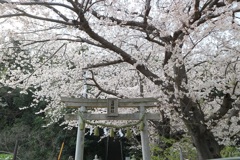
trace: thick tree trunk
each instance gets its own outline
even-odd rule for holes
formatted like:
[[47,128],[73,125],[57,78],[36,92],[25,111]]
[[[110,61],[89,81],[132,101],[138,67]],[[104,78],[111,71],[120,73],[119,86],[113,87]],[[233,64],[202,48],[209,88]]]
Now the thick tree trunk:
[[210,130],[206,129],[206,126],[202,125],[195,126],[193,125],[189,125],[186,123],[191,123],[190,121],[186,121],[185,119],[185,123],[188,128],[188,132],[189,131],[192,138],[193,143],[197,150],[199,160],[204,160],[212,158],[219,158],[221,157],[220,154],[221,149],[220,146],[213,135]]
[[205,130],[205,132],[199,132],[191,133],[192,138],[193,142],[196,147],[198,155],[198,159],[201,160],[205,160],[211,158],[220,158],[220,147],[216,140],[215,139],[213,135],[209,130]]
[[[205,125],[205,121],[204,114],[199,106],[188,96],[189,92],[187,88],[185,87],[188,83],[187,73],[185,67],[184,62],[179,63],[174,65],[173,69],[175,74],[174,80],[175,86],[170,88],[173,88],[172,92],[178,91],[176,92],[178,93],[182,93],[179,95],[184,96],[179,99],[180,103],[179,107],[176,107],[176,109],[181,116],[187,128],[190,135],[191,135],[192,141],[197,150],[199,160],[204,160],[212,158],[219,158],[220,156],[220,146],[216,140],[212,132],[208,129],[206,123]],[[177,52],[173,50],[170,51],[166,52],[165,53],[165,60],[164,65],[168,64],[168,59],[172,58],[173,54],[176,57],[181,56],[181,52]],[[182,45],[181,43],[178,48],[181,49]],[[173,49],[177,46],[173,45],[172,48]]]
[[204,117],[199,108],[187,97],[185,97],[184,100],[188,100],[188,101],[191,106],[188,106],[190,110],[189,110],[184,107],[182,107],[184,115],[182,119],[187,127],[188,131],[191,136],[193,144],[196,147],[198,155],[198,159],[200,160],[204,160],[212,158],[221,158],[220,154],[221,148],[217,141],[216,140],[212,132],[208,129],[207,128],[206,124],[204,124]]

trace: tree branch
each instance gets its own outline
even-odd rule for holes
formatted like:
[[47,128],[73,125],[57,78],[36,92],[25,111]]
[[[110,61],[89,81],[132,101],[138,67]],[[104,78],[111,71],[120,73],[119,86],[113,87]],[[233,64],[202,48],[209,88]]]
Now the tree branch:
[[151,4],[151,0],[146,0],[145,4],[145,8],[144,21],[143,23],[148,25],[147,21],[148,19],[149,14],[151,9],[150,2]]
[[91,69],[101,67],[105,67],[111,65],[122,63],[125,61],[121,60],[114,60],[116,61],[112,61],[100,63],[91,65],[89,65],[85,68],[82,69]]
[[105,0],[98,0],[94,2],[89,4],[88,8],[86,4],[84,11],[84,12],[88,11],[93,5],[99,2],[103,1]]
[[[205,22],[210,19],[218,17],[223,14],[226,12],[215,14],[212,13],[215,11],[214,6],[216,6],[218,8],[226,6],[227,5],[223,2],[219,2],[219,0],[209,0],[204,4],[202,8],[198,8],[201,6],[199,6],[200,0],[195,0],[195,6],[194,4],[195,10],[193,16],[192,14],[190,21],[189,19],[189,24],[192,24],[196,22],[197,21],[198,21],[197,25],[199,26],[201,24]],[[208,11],[209,10],[213,12],[207,14],[203,16],[204,10],[207,9],[208,7]]]
[[213,8],[214,5],[218,5],[216,4],[220,1],[218,0],[211,0],[209,4],[209,8]]
[[[106,19],[110,20],[114,23],[120,26],[129,26],[142,32],[147,32],[147,34],[151,33],[154,37],[158,36],[160,40],[165,42],[166,40],[168,43],[168,39],[163,38],[165,37],[160,37],[160,30],[154,26],[147,23],[146,19],[145,18],[144,22],[131,21],[125,21],[117,18],[104,16],[100,14],[93,10],[91,11],[92,15],[93,15],[100,20],[101,19]],[[164,43],[156,41],[153,41],[156,43],[162,46],[164,46]],[[149,13],[145,13],[148,14],[150,14]],[[148,11],[150,12],[150,10]]]
[[34,41],[30,43],[23,44],[23,46],[26,46],[31,45],[37,43],[47,42],[52,41],[57,41],[55,40],[59,41],[63,41],[76,42],[81,42],[89,44],[95,46],[103,48],[106,48],[100,44],[98,44],[84,38],[82,38],[78,37],[78,39],[62,38],[50,39],[46,39],[42,40]]
[[71,7],[65,4],[61,3],[49,2],[39,1],[23,2],[10,2],[2,0],[0,0],[0,4],[10,4],[8,3],[16,5],[21,5],[25,6],[23,5],[27,6],[36,5],[42,6],[40,5],[46,6],[44,5],[53,6],[58,6],[66,8],[71,10],[73,11],[75,10]]
[[[112,17],[108,17],[100,14],[93,10],[91,12],[93,16],[94,16],[98,19],[100,20],[101,19],[106,19],[111,20],[111,21],[116,23],[117,25],[124,26],[129,26],[142,28],[146,28],[148,26],[142,22],[134,21],[124,21],[120,19]],[[151,25],[149,25],[148,28],[148,30],[152,31],[157,30],[158,30],[157,28]]]
[[27,79],[28,79],[39,69],[50,60],[66,45],[65,43],[61,45],[49,58],[45,61],[36,69],[28,76],[26,78],[22,79],[15,83],[21,83]]
[[193,44],[193,45],[189,51],[183,56],[183,59],[185,59],[197,45],[204,39],[211,34],[211,33],[213,29],[209,32],[207,33],[209,34],[204,35],[206,36],[201,37],[201,39],[194,43],[191,38],[190,36],[190,38]]
[[212,0],[208,0],[202,7],[200,10],[200,12],[204,11],[210,3],[211,1]]
[[194,66],[188,69],[187,68],[187,72],[188,72],[193,68],[207,62],[208,61],[202,61],[198,63],[193,65]]
[[204,23],[208,20],[218,17],[222,14],[218,13],[220,14],[215,14],[209,13],[211,14],[206,15],[200,19],[199,20],[197,24],[197,26],[198,26]]
[[105,89],[100,86],[97,82],[94,76],[93,70],[92,72],[90,69],[90,74],[91,72],[92,76],[90,79],[91,80],[94,82],[94,86],[93,84],[87,84],[90,85],[97,87],[100,91],[101,92],[103,92],[107,94],[115,96],[119,98],[127,98],[125,96],[121,95],[118,94],[118,93],[111,91]]
[[[124,61],[132,65],[135,65],[137,62],[137,60],[135,59],[127,53],[120,48],[105,39],[97,34],[98,33],[95,33],[89,25],[88,22],[85,17],[83,13],[84,12],[80,12],[79,17],[82,24],[81,26],[84,31],[93,39],[97,41],[110,50],[118,54],[122,57]],[[160,80],[158,76],[149,70],[146,66],[141,64],[142,65],[137,65],[136,68],[139,71],[149,79],[157,85],[163,85],[164,83],[164,81]]]
[[146,35],[145,39],[151,42],[153,42],[161,46],[165,46],[165,44],[161,42],[156,40],[153,38],[151,38],[147,33],[147,37]]
[[231,110],[232,106],[233,99],[232,99],[230,94],[228,93],[226,94],[225,94],[222,104],[220,107],[217,111],[218,112],[216,112],[211,115],[210,116],[210,117],[205,120],[207,121],[214,120],[218,120],[222,118],[229,110],[230,108]]
[[0,18],[16,17],[25,16],[25,17],[29,17],[34,19],[46,21],[51,22],[63,24],[68,25],[73,25],[71,26],[75,25],[75,24],[64,21],[60,21],[60,20],[53,19],[42,17],[37,16],[29,14],[25,12],[24,13],[10,14],[5,15],[1,15]]
[[60,12],[60,11],[53,7],[48,5],[44,5],[48,8],[51,9],[58,15],[67,22],[70,20]]
[[200,0],[195,0],[194,10],[198,10],[199,12],[199,8]]
[[44,29],[30,30],[29,28],[29,31],[17,32],[14,34],[26,34],[24,35],[28,34],[41,32],[53,30],[60,29],[62,29],[66,27],[64,26],[58,25],[60,26],[57,25],[55,26]]

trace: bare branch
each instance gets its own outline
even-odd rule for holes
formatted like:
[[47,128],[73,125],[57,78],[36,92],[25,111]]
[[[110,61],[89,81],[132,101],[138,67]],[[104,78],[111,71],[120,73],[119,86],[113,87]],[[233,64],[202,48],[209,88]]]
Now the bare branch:
[[196,67],[202,64],[208,62],[206,61],[202,61],[198,63],[193,65],[194,66],[190,68],[186,71],[188,72],[195,67]]
[[[225,70],[225,74],[224,74],[226,77],[228,69],[231,64],[234,63],[236,64],[234,65],[238,64],[236,62],[240,61],[239,60],[239,57],[237,57],[236,60],[228,62],[228,63]],[[236,69],[236,68],[235,67],[235,69]]]
[[97,87],[100,91],[101,92],[111,95],[115,96],[119,98],[128,98],[123,95],[119,95],[118,93],[111,91],[105,89],[100,86],[97,82],[94,76],[93,70],[92,72],[90,69],[90,71],[92,75],[93,76],[89,79],[92,80],[94,82],[94,86],[93,84],[87,84],[89,85]]
[[[165,44],[161,42],[154,39],[156,37],[153,38],[152,39],[148,33],[145,33],[148,35],[144,38],[151,42],[153,42],[161,46],[165,46]],[[159,38],[164,41],[166,41],[162,38]]]
[[211,9],[215,6],[219,8],[220,7],[226,6],[226,4],[225,3],[221,1],[219,3],[219,0],[208,0],[203,6],[200,10],[201,12],[205,10],[206,8]]
[[211,2],[211,0],[208,0],[203,6],[200,10],[200,12],[204,11]]
[[240,81],[236,81],[236,83],[234,85],[233,89],[232,94],[235,94],[235,91],[237,86],[239,82]]
[[89,65],[85,68],[82,69],[89,69],[101,67],[105,67],[111,65],[120,64],[118,63],[123,63],[124,61],[120,59],[120,60],[111,61],[107,62],[99,63],[100,64]]
[[[205,35],[205,36],[201,37],[201,39],[197,41],[196,43],[193,42],[192,39],[191,40],[193,44],[193,45],[190,50],[186,53],[186,55],[184,55],[183,59],[185,59],[199,43],[203,41],[207,36],[209,36],[214,28],[210,32],[208,32],[208,34]],[[191,38],[191,37],[190,38]]]
[[66,0],[70,3],[72,3],[70,4],[74,7],[73,11],[78,14],[79,13],[79,9],[81,9],[78,7],[84,7],[80,5],[72,0]]
[[[193,16],[192,14],[190,21],[189,19],[189,24],[192,24],[196,22],[197,21],[198,21],[197,24],[198,26],[210,19],[212,19],[218,17],[223,14],[226,12],[218,13],[214,13],[216,14],[212,13],[215,11],[214,6],[216,6],[218,8],[226,6],[227,5],[223,2],[218,0],[208,0],[202,7],[201,9],[199,5],[200,1],[201,0],[195,0],[195,6],[194,4],[195,10]],[[206,13],[205,16],[203,11],[206,9],[208,9],[208,11],[212,11],[211,13],[207,12],[206,11],[207,15]],[[237,12],[238,9],[236,9],[232,11],[234,12],[232,13]]]
[[218,120],[222,118],[229,110],[230,108],[231,110],[232,106],[233,99],[232,99],[230,94],[228,92],[224,97],[222,104],[218,110],[214,113],[211,115],[210,116],[207,120],[206,118],[206,121],[214,120]]
[[104,16],[100,14],[93,10],[91,11],[92,15],[94,15],[96,18],[101,19],[106,19],[111,20],[111,21],[116,23],[117,25],[124,26],[130,26],[134,27],[145,28],[147,27],[149,31],[159,30],[156,27],[151,25],[147,26],[147,24],[142,23],[144,22],[132,21],[124,21],[120,19],[117,18]]
[[200,0],[195,0],[194,10],[198,10],[199,12],[199,8]]
[[78,37],[78,39],[62,38],[51,39],[47,39],[35,41],[34,40],[30,43],[23,44],[23,46],[26,46],[31,45],[37,43],[47,42],[52,41],[63,41],[76,42],[80,42],[89,44],[95,46],[103,48],[106,48],[100,44],[98,44],[86,39]]
[[27,77],[23,79],[18,81],[17,83],[21,83],[26,80],[28,79],[39,69],[50,60],[62,49],[60,48],[63,48],[66,44],[65,43],[61,45],[48,59],[39,66],[41,67],[39,67],[35,70]]
[[220,1],[218,0],[211,0],[209,4],[209,8],[213,8],[214,5],[218,5],[216,4]]
[[200,19],[199,20],[197,24],[198,27],[200,25],[211,19],[216,18],[223,14],[224,13],[215,14],[211,13],[207,15],[206,15]]
[[[65,4],[61,3],[50,2],[38,1],[33,1],[29,2],[11,2],[11,4],[17,5],[21,5],[25,6],[23,5],[27,6],[36,5],[42,6],[40,5],[46,6],[44,5],[53,6],[58,6],[63,7],[69,9],[73,11],[75,11],[73,8]],[[0,4],[6,4],[10,3],[8,1],[0,0]]]
[[0,18],[17,17],[18,17],[22,16],[29,17],[34,19],[46,21],[51,22],[63,24],[68,25],[74,25],[73,23],[65,22],[67,21],[62,21],[54,19],[47,18],[45,17],[41,17],[30,14],[29,14],[25,12],[25,13],[12,14],[2,15],[1,14]]
[[53,7],[48,5],[45,5],[46,7],[51,9],[58,15],[67,22],[70,20],[60,12],[60,11]]
[[145,4],[146,2],[145,7],[145,9],[144,22],[142,23],[147,24],[148,17],[150,12],[151,6],[150,7],[151,0],[146,0]]
[[16,14],[13,14],[1,15],[0,18],[4,18],[13,17],[26,16],[24,14],[20,13]]
[[201,18],[202,12],[200,12],[199,7],[200,0],[195,0],[194,11],[194,12],[189,21],[189,24],[193,24],[193,23]]
[[[150,32],[155,38],[157,36],[161,40],[165,42],[167,40],[163,38],[165,37],[160,37],[160,30],[154,26],[149,24],[144,20],[144,22],[132,21],[128,21],[122,20],[117,18],[104,16],[100,14],[93,10],[91,12],[96,18],[101,19],[107,19],[112,21],[113,22],[117,25],[124,26],[129,26],[140,31],[147,33],[147,36]],[[164,43],[160,42],[157,41],[150,38],[146,38],[149,40],[153,41],[158,44],[162,46],[164,46]]]
[[87,7],[90,2],[90,0],[87,0],[86,3],[85,8],[84,6],[83,12],[86,12]]
[[90,3],[90,4],[87,8],[87,5],[84,10],[84,12],[89,11],[90,8],[95,4],[99,2],[105,1],[103,0],[99,0],[97,1],[96,1],[92,3]]
[[51,30],[62,29],[66,27],[64,26],[58,25],[60,26],[57,25],[55,26],[44,29],[30,30],[29,28],[29,31],[19,32],[14,33],[17,34],[28,34],[42,32]]

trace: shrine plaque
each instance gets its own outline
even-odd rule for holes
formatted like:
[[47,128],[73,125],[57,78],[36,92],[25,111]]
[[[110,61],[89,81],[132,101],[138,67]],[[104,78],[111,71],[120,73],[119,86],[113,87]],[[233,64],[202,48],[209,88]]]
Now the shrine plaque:
[[118,116],[118,99],[116,98],[110,98],[108,99],[107,100],[107,108],[108,106],[107,110],[107,114],[109,117],[113,117]]

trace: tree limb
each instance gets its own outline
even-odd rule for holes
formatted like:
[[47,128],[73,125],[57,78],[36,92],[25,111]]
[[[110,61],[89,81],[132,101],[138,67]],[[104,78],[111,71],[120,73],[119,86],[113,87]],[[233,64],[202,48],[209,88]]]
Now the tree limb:
[[85,68],[82,69],[91,69],[101,67],[105,67],[111,65],[122,63],[124,62],[124,61],[120,59],[121,60],[117,60],[106,62],[96,64],[90,65],[89,65]]
[[183,56],[183,59],[185,59],[197,45],[204,39],[211,34],[211,33],[213,29],[209,32],[207,33],[209,34],[204,35],[206,36],[201,37],[201,39],[194,43],[191,38],[190,36],[190,38],[193,44],[193,45],[189,51]]
[[103,1],[105,0],[98,0],[92,3],[89,3],[90,0],[88,0],[89,6],[85,5],[84,13],[85,12],[89,11],[89,9],[95,4],[99,2]]
[[91,72],[92,76],[90,79],[91,80],[95,83],[93,84],[87,84],[89,85],[97,87],[99,90],[101,92],[111,95],[121,98],[127,98],[123,95],[119,95],[118,93],[111,91],[105,89],[100,86],[97,82],[94,76],[93,70],[92,72],[90,69],[90,74]]
[[60,11],[53,7],[48,5],[44,5],[48,8],[51,9],[58,15],[67,22],[70,20],[60,12]]
[[214,120],[218,120],[222,118],[222,117],[226,115],[226,114],[229,110],[230,108],[231,110],[232,106],[233,99],[232,99],[230,94],[228,93],[226,94],[225,94],[222,104],[218,110],[214,113],[211,115],[210,116],[210,117],[205,120],[207,121]]
[[153,42],[161,46],[165,46],[165,44],[161,42],[154,39],[155,38],[150,38],[150,37],[147,33],[147,37],[146,35],[145,39],[151,42]]
[[[123,50],[107,40],[100,36],[95,32],[92,29],[89,25],[88,22],[85,17],[83,13],[84,12],[80,12],[79,17],[82,24],[81,26],[84,31],[93,39],[97,41],[110,50],[118,54],[122,57],[124,61],[132,65],[136,65],[134,64],[137,63],[137,60],[135,59]],[[137,65],[136,68],[139,71],[149,79],[157,85],[163,85],[164,83],[164,81],[160,80],[158,76],[149,70],[145,65],[141,64],[142,65]]]
[[49,58],[45,61],[36,69],[28,76],[27,77],[16,82],[17,83],[21,83],[27,79],[28,79],[33,75],[34,75],[35,72],[39,69],[50,60],[66,45],[65,43],[61,45]]
[[16,17],[24,16],[27,17],[35,19],[40,20],[51,22],[62,24],[69,25],[73,25],[71,26],[75,25],[75,24],[68,22],[54,19],[48,18],[37,16],[30,14],[29,14],[25,12],[25,13],[9,14],[5,15],[1,15],[0,18]]
[[39,1],[23,2],[9,2],[4,0],[0,0],[0,4],[10,4],[27,6],[36,5],[41,5],[39,6],[43,5],[43,6],[45,5],[58,6],[66,8],[71,10],[74,11],[74,9],[68,5],[62,3],[50,2]]
[[144,21],[143,23],[145,24],[149,24],[147,23],[148,17],[151,9],[150,2],[151,4],[151,0],[146,0],[145,4],[145,8]]
[[188,72],[193,68],[207,62],[208,61],[201,61],[201,62],[194,64],[192,68],[191,66],[191,68],[187,69],[187,73]]
[[89,44],[95,46],[103,48],[105,47],[100,44],[95,43],[87,39],[78,37],[78,39],[62,38],[51,39],[47,39],[35,41],[28,43],[22,45],[25,46],[31,45],[37,43],[47,42],[52,41],[63,41],[76,42],[80,42]]
[[[145,19],[144,22],[132,21],[125,21],[117,18],[104,16],[100,14],[93,10],[91,12],[96,18],[101,19],[106,19],[110,20],[116,24],[122,26],[129,26],[140,31],[149,33],[153,34],[155,37],[158,36],[160,40],[164,42],[167,41],[167,42],[170,40],[163,38],[165,37],[160,37],[160,33],[159,29],[154,26],[149,24],[145,22]],[[164,43],[156,41],[153,41],[156,43],[162,46],[164,46]],[[148,37],[147,39],[149,39]]]
[[195,0],[194,10],[198,10],[199,12],[199,8],[200,0]]

